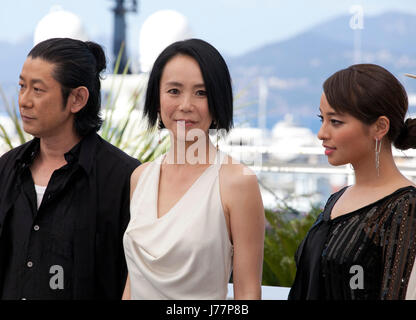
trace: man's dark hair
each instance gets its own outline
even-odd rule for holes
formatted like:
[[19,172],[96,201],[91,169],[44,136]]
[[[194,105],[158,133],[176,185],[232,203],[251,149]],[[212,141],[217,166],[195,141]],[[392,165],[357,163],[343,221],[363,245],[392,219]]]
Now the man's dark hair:
[[62,90],[63,103],[65,108],[71,90],[80,86],[85,86],[89,92],[89,97],[87,103],[75,116],[74,126],[76,131],[79,136],[83,137],[93,130],[98,131],[102,124],[102,120],[100,116],[101,101],[100,84],[100,74],[106,67],[106,60],[104,52],[101,46],[96,43],[89,41],[83,41],[67,38],[52,38],[39,43],[29,52],[28,57],[34,58],[39,58],[48,62],[54,64],[53,78],[60,83]]
[[[151,72],[149,78],[144,109],[144,115],[148,120],[149,128],[153,128],[156,124],[160,107],[160,82],[165,65],[174,57],[178,55],[185,55],[191,57],[196,60],[200,67],[206,90],[209,110],[215,124],[211,124],[211,129],[225,129],[228,131],[233,127],[233,101],[231,79],[227,65],[220,53],[211,44],[199,39],[191,39],[183,41],[179,41],[170,45],[159,55],[154,64]],[[164,128],[163,124],[160,120],[159,128]]]

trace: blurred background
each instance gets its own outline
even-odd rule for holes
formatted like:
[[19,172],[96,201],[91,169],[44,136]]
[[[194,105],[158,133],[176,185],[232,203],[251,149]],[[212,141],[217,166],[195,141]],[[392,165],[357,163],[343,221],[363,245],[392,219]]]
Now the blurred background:
[[[158,144],[156,135],[148,136],[145,132],[141,112],[149,72],[156,57],[170,43],[192,37],[204,39],[216,47],[225,58],[231,73],[235,98],[234,129],[219,141],[220,148],[250,167],[257,175],[265,208],[266,230],[263,272],[263,299],[285,299],[295,276],[296,269],[293,257],[296,249],[319,213],[330,194],[354,182],[353,170],[348,166],[333,167],[328,164],[321,142],[316,137],[320,124],[318,117],[322,83],[333,73],[354,63],[374,63],[385,67],[399,79],[407,90],[410,104],[408,116],[416,117],[416,80],[405,77],[405,73],[416,73],[416,8],[414,0],[313,0],[213,0],[207,1],[169,0],[3,0],[0,5],[0,155],[32,138],[22,132],[17,105],[18,77],[27,54],[36,43],[51,37],[69,37],[98,42],[104,47],[108,63],[102,82],[102,111],[105,121],[100,133],[102,137],[143,162],[151,160],[167,150],[169,141]],[[416,182],[416,150],[399,151],[393,150],[396,162],[404,175]]]
[[[408,91],[410,103],[409,116],[416,113],[416,81],[403,75],[416,72],[416,7],[413,0],[345,0],[341,1],[321,0],[221,0],[201,1],[179,0],[173,2],[165,0],[73,0],[69,1],[43,0],[37,1],[16,0],[2,2],[0,8],[0,84],[4,95],[0,102],[0,122],[12,136],[14,129],[4,109],[7,103],[16,107],[18,75],[28,52],[35,43],[52,36],[69,36],[98,42],[105,48],[108,64],[103,85],[103,102],[114,90],[114,81],[122,88],[114,105],[116,118],[129,111],[131,96],[145,89],[147,76],[158,53],[171,42],[191,37],[201,38],[213,44],[225,57],[232,75],[235,97],[235,128],[222,142],[223,149],[243,160],[255,170],[262,184],[262,194],[266,207],[274,208],[279,199],[302,212],[308,212],[312,204],[322,204],[332,192],[353,181],[352,170],[348,167],[329,167],[320,142],[315,136],[321,123],[317,117],[323,81],[334,72],[355,63],[374,63],[384,66],[400,80]],[[415,155],[412,150],[406,153],[396,152],[398,164],[408,177],[416,180]],[[125,45],[117,73],[121,73],[128,61],[124,76],[112,74],[121,43]],[[135,112],[141,110],[142,96],[134,106]],[[0,151],[9,148],[0,139]]]

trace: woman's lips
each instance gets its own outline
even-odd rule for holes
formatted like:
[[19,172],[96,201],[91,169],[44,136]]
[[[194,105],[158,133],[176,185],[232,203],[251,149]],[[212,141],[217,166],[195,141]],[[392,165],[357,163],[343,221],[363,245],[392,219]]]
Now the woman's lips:
[[325,147],[325,155],[329,156],[330,155],[337,149],[335,148]]
[[182,126],[189,127],[193,126],[195,123],[196,122],[185,120],[177,120],[178,124]]

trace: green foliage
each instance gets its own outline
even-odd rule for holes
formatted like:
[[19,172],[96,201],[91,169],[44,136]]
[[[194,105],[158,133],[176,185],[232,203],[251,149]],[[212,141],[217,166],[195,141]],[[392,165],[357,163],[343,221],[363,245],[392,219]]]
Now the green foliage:
[[265,210],[265,214],[267,222],[264,249],[263,276],[262,285],[290,287],[294,280],[296,272],[296,265],[294,260],[294,256],[299,245],[316,219],[321,210],[318,206],[313,206],[310,212],[305,217],[300,217],[300,213],[292,208],[286,206],[277,210]]
[[[313,206],[309,214],[301,218],[298,211],[286,206],[277,210],[265,210],[267,224],[264,247],[263,279],[262,285],[291,287],[296,271],[294,256],[298,246],[315,220],[321,209]],[[149,132],[144,125],[140,125],[141,117],[138,113],[137,107],[142,91],[137,89],[130,99],[131,104],[126,114],[118,119],[115,115],[117,111],[115,106],[123,84],[116,90],[113,82],[103,110],[103,125],[99,133],[106,140],[142,162],[151,161],[167,150],[170,144],[169,134],[162,139],[158,138],[155,130]],[[31,139],[23,130],[14,103],[10,105],[0,87],[0,92],[8,115],[12,121],[18,137],[15,146],[10,135],[0,122],[0,139],[11,149]],[[117,74],[123,48],[120,49],[113,75]],[[123,71],[123,76],[127,72],[129,61]]]
[[12,138],[0,122],[0,142],[2,139],[4,143],[11,149],[19,145],[24,143],[28,140],[28,136],[23,130],[17,114],[15,104],[12,99],[11,105],[0,86],[0,94],[2,98],[4,106],[5,106],[7,115],[11,119],[18,136],[18,144],[16,145],[13,144]]
[[[126,114],[121,118],[117,120],[114,116],[117,111],[115,107],[123,85],[123,80],[127,72],[129,66],[130,60],[128,60],[122,74],[122,81],[117,89],[114,88],[114,79],[112,82],[105,106],[103,107],[104,117],[103,125],[100,131],[101,137],[143,163],[154,159],[166,151],[169,147],[169,140],[166,136],[157,143],[156,134],[156,130],[148,131],[143,124],[139,125],[142,119],[138,111],[138,102],[143,92],[139,88],[134,92],[130,98],[130,106]],[[118,73],[119,67],[124,46],[122,43],[116,62],[114,69],[114,76]]]
[[[138,111],[137,105],[142,94],[141,90],[137,89],[130,98],[131,105],[126,113],[119,119],[113,115],[120,111],[115,107],[123,85],[123,81],[118,88],[114,88],[114,80],[105,103],[102,108],[103,116],[103,125],[99,132],[102,138],[134,157],[143,162],[151,161],[166,151],[169,147],[170,142],[168,136],[163,137],[158,143],[155,130],[151,131],[146,130],[142,124],[140,127],[141,116]],[[0,93],[8,115],[12,121],[18,137],[18,141],[13,142],[11,135],[6,130],[4,126],[0,123],[0,141],[3,141],[9,149],[13,148],[28,141],[32,138],[23,131],[22,125],[17,114],[14,102],[10,105],[3,91],[0,86]],[[119,52],[114,70],[114,75],[117,74],[120,63],[121,57],[124,47],[122,46]],[[130,61],[128,61],[122,73],[123,77],[126,75]],[[139,131],[138,128],[144,128]]]

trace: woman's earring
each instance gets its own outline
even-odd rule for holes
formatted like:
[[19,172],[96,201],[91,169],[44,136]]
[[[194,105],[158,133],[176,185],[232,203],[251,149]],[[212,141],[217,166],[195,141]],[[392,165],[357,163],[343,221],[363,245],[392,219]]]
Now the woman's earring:
[[215,126],[216,134],[216,149],[218,152],[219,148],[218,146],[219,136],[219,132],[217,123],[214,121],[213,124]]
[[375,164],[377,172],[377,176],[379,177],[379,169],[380,165],[379,160],[380,162],[380,156],[381,146],[382,140],[378,140],[378,138],[376,138],[375,153]]
[[158,144],[160,145],[162,140],[161,137],[161,122],[160,113],[158,113],[157,119],[157,123],[158,139]]

